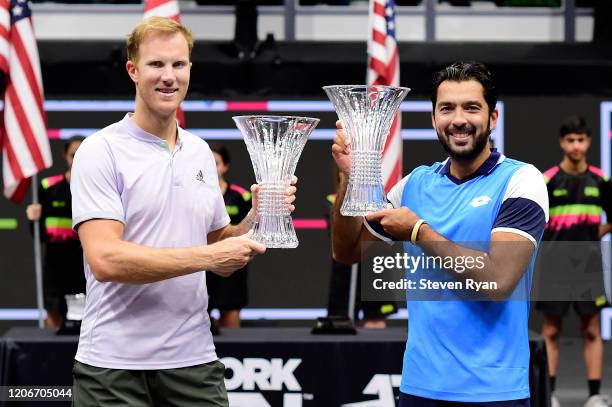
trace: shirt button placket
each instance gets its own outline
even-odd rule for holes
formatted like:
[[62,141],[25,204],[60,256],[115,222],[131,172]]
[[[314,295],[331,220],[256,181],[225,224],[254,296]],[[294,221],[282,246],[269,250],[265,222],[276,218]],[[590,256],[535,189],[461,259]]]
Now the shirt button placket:
[[171,174],[173,187],[177,187],[182,186],[182,184],[180,176],[181,175],[179,171],[175,171],[176,167],[176,161],[175,163],[177,150],[175,147],[175,151],[171,153],[170,158]]

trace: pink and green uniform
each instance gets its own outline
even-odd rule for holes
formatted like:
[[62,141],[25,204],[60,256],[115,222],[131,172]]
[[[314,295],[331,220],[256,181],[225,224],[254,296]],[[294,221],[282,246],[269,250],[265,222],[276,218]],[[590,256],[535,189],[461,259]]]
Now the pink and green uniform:
[[224,196],[224,200],[231,224],[238,224],[248,213],[251,208],[251,192],[246,189],[234,184],[229,184]]
[[[248,275],[247,277],[248,266],[238,270],[228,277],[223,277],[211,272],[207,272],[206,280],[209,296],[209,309],[232,310],[244,308],[248,303]],[[234,184],[228,184],[228,188],[223,195],[226,210],[230,218],[230,223],[234,225],[240,223],[247,214],[251,208],[251,192],[246,189]]]
[[43,208],[41,222],[44,240],[48,243],[55,243],[78,240],[77,234],[72,230],[71,203],[70,187],[63,174],[60,174],[42,179],[40,189],[40,202]]
[[85,278],[83,268],[83,257],[82,250],[77,234],[71,229],[72,219],[72,199],[69,184],[64,175],[60,174],[42,179],[39,188],[39,201],[42,207],[40,223],[41,227],[41,239],[45,242],[43,276],[45,308],[49,311],[66,315],[65,294],[85,293]]
[[[578,174],[568,174],[559,166],[554,166],[543,173],[547,187],[549,199],[549,220],[543,236],[544,241],[579,242],[597,242],[599,238],[599,227],[602,221],[602,213],[606,212],[608,223],[612,214],[612,184],[602,170],[594,166],[588,166],[585,172]],[[589,258],[582,259],[589,268],[582,273],[578,269],[550,268],[543,268],[539,278],[543,287],[550,286],[555,288],[554,298],[566,298],[569,300],[555,301],[537,301],[536,308],[546,314],[560,316],[566,315],[572,302],[579,315],[589,315],[598,311],[599,307],[605,306],[606,302],[603,280],[603,268],[601,252],[597,243]],[[577,293],[588,292],[593,302],[582,299],[576,302]],[[545,247],[558,247],[551,243],[547,243]],[[587,246],[575,246],[585,251]]]
[[549,198],[550,216],[544,235],[543,240],[570,241],[599,241],[598,232],[602,214],[604,210],[608,215],[612,214],[612,185],[601,169],[594,166],[589,166],[586,172],[579,174],[569,174],[563,171],[558,165],[544,172],[544,177],[547,184]]

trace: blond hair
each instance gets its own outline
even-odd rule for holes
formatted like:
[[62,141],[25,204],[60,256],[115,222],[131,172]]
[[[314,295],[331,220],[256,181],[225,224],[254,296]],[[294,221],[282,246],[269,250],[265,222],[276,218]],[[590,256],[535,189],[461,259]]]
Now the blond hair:
[[188,27],[177,22],[169,18],[153,16],[142,20],[133,30],[127,38],[127,48],[128,60],[135,62],[137,62],[139,55],[139,48],[141,44],[148,35],[154,33],[163,33],[168,34],[181,33],[184,37],[186,39],[190,55],[193,48],[193,37],[191,31]]

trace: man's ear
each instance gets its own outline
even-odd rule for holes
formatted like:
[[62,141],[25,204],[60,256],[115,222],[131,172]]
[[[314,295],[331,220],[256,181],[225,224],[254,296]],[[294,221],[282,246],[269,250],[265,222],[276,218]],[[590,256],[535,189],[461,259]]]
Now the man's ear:
[[126,63],[126,69],[128,73],[128,74],[134,83],[138,83],[138,70],[136,64],[132,60],[128,60]]
[[490,129],[492,132],[495,128],[497,124],[497,121],[499,117],[499,111],[497,107],[495,107],[495,108],[491,114],[489,120]]

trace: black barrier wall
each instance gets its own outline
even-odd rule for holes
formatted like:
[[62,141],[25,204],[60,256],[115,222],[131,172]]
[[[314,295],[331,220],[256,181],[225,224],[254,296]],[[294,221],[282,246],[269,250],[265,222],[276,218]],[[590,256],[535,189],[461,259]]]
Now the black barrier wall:
[[[401,380],[402,356],[405,346],[406,330],[402,328],[391,328],[383,330],[360,330],[358,335],[310,335],[307,328],[251,329],[244,330],[228,330],[215,339],[216,352],[226,368],[226,387],[231,405],[252,406],[325,407],[370,405],[385,406],[395,405]],[[73,336],[56,336],[51,331],[28,328],[13,328],[0,342],[0,351],[4,345],[5,360],[0,362],[0,373],[4,369],[5,375],[0,377],[0,407],[3,407],[2,386],[69,386],[72,382],[72,359],[76,350],[78,338]],[[529,376],[532,407],[547,407],[550,396],[544,343],[541,337],[530,334],[529,344],[531,357]],[[69,401],[43,403],[39,401],[36,405],[68,406]]]

